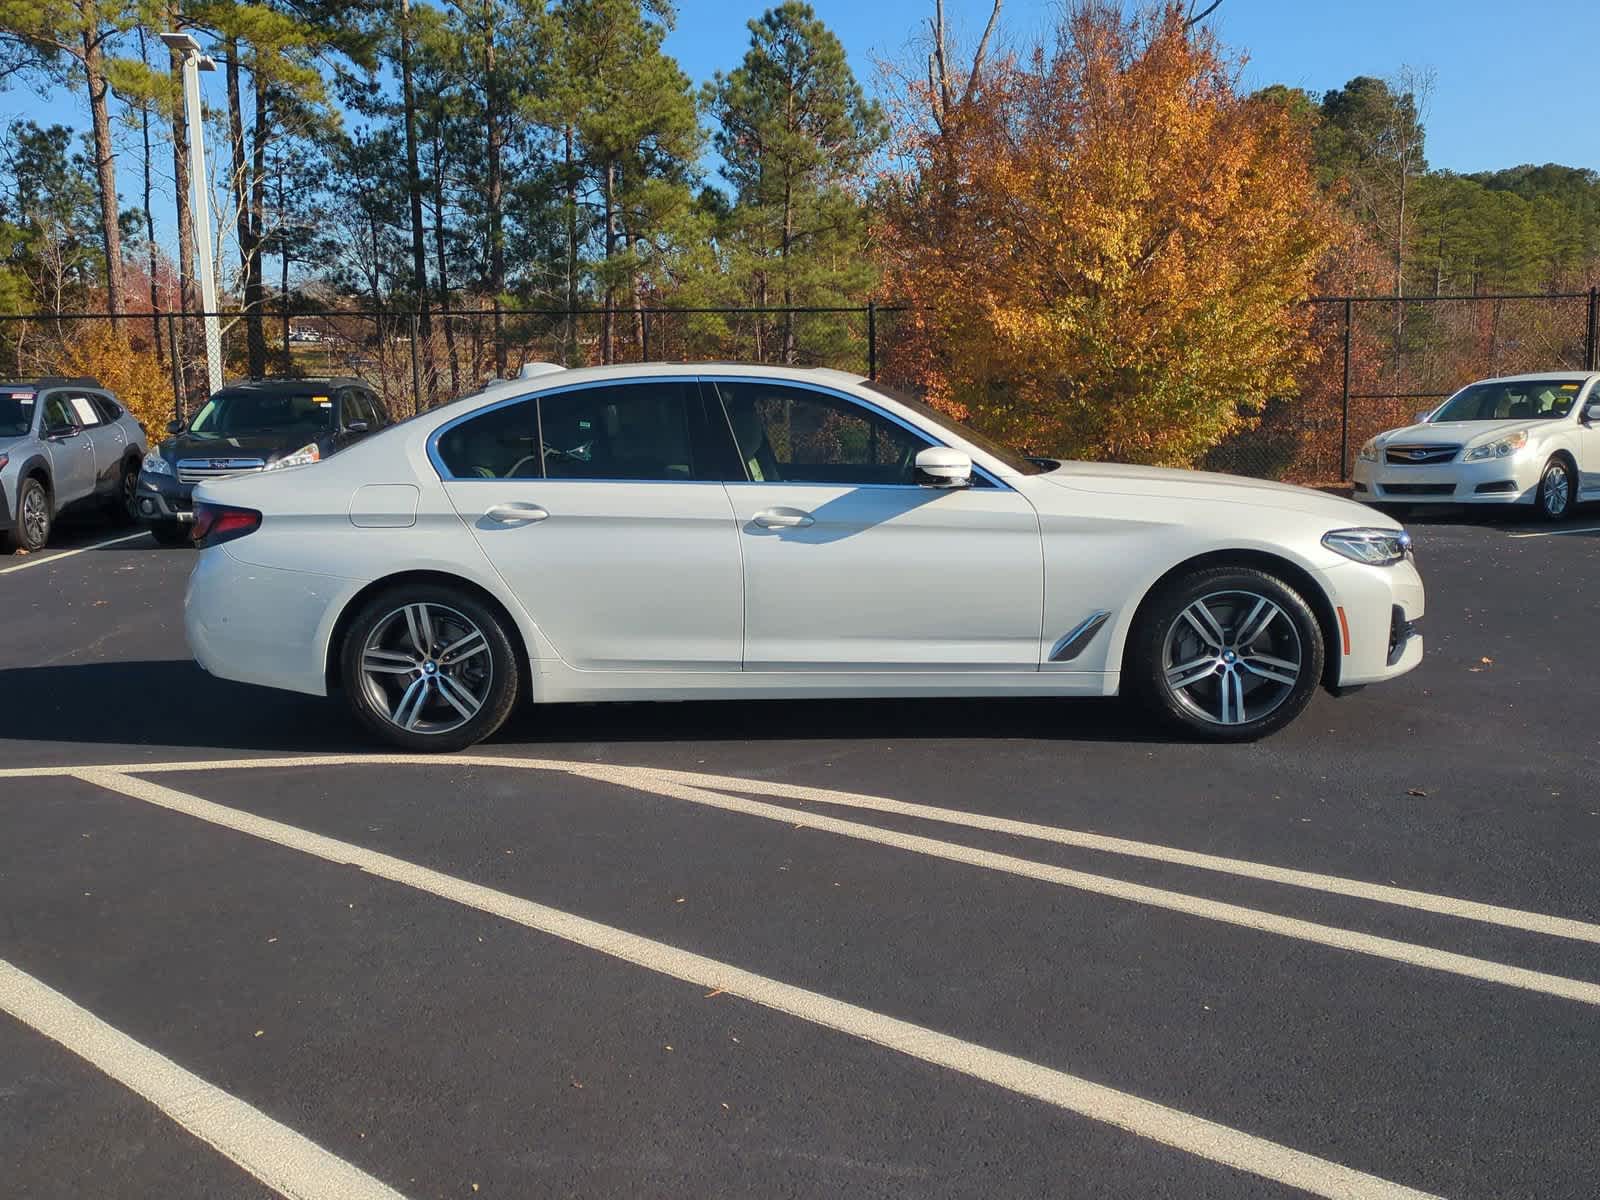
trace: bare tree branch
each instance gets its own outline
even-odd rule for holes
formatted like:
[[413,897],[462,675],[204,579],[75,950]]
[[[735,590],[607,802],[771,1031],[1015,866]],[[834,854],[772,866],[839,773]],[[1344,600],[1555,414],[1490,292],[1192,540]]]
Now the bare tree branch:
[[969,76],[963,92],[963,103],[970,101],[978,82],[988,43],[997,23],[1002,5],[1002,0],[995,0],[986,26],[975,51]]
[[1204,9],[1197,14],[1192,10],[1195,0],[1191,0],[1190,7],[1190,14],[1185,21],[1185,29],[1190,28],[1198,24],[1218,8],[1223,0],[1214,0]]

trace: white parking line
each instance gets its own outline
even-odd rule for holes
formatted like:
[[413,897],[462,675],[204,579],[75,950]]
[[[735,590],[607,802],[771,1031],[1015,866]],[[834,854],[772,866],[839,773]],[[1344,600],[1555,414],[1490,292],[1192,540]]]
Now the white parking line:
[[170,1119],[232,1161],[267,1186],[294,1200],[401,1200],[402,1195],[241,1100],[122,1033],[60,993],[6,961],[0,959],[0,1010],[54,1041],[152,1104]]
[[667,782],[635,779],[630,771],[584,770],[587,776],[715,808],[827,832],[911,852],[1254,930],[1401,963],[1600,1006],[1600,985],[1244,907],[901,832]]
[[118,536],[88,545],[44,556],[30,555],[25,561],[0,568],[0,575],[13,573],[34,567],[57,562],[84,553],[148,536],[148,531],[141,531],[136,533]]
[[1100,1084],[628,932],[359,846],[224,806],[150,781],[99,768],[82,768],[71,774],[97,786],[340,865],[353,865],[373,875],[501,918],[667,976],[739,997],[808,1022],[983,1081],[1177,1149],[1332,1200],[1430,1200],[1428,1194]]
[[1512,539],[1558,536],[1577,534],[1600,533],[1600,526],[1592,527],[1561,529],[1516,533],[1507,535]]
[[[1053,826],[816,787],[676,770],[475,754],[432,759],[409,755],[371,754],[110,764],[98,769],[135,774],[330,766],[484,767],[561,772],[609,780],[632,788],[656,779],[728,792],[753,794],[881,812],[1276,883],[1544,935],[1600,944],[1600,924],[1459,898]],[[0,778],[61,776],[74,773],[79,768],[56,766],[35,768],[0,768]]]

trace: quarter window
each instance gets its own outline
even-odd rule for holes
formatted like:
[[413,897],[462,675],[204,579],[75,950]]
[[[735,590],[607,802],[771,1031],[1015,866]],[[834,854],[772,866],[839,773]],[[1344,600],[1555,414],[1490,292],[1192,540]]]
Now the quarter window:
[[930,442],[863,406],[805,388],[759,382],[716,382],[749,479],[755,482],[799,482],[845,484],[915,485],[914,458]]

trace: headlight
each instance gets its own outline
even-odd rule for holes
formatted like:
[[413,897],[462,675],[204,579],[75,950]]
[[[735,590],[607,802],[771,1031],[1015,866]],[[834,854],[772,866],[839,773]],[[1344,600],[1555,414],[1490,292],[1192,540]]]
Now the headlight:
[[307,465],[320,461],[321,456],[319,448],[316,443],[311,443],[282,458],[267,465],[267,470]]
[[1322,545],[1350,559],[1367,564],[1386,566],[1393,565],[1409,557],[1411,550],[1411,537],[1406,531],[1376,528],[1355,528],[1330,531],[1322,537]]
[[142,462],[142,471],[147,474],[171,476],[175,474],[173,466],[158,452],[154,451],[146,454]]
[[1507,457],[1526,447],[1528,440],[1528,432],[1521,431],[1501,440],[1470,448],[1464,456],[1464,461],[1481,461],[1499,457]]
[[1358,451],[1358,459],[1375,463],[1379,461],[1379,448],[1378,439],[1374,437],[1365,442]]

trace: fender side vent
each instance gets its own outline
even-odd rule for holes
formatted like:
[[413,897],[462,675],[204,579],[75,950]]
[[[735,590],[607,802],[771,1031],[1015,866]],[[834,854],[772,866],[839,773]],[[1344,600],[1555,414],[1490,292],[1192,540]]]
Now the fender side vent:
[[1103,610],[1096,610],[1060,638],[1055,644],[1048,657],[1049,662],[1068,662],[1079,656],[1110,616],[1110,612]]

